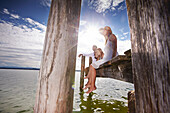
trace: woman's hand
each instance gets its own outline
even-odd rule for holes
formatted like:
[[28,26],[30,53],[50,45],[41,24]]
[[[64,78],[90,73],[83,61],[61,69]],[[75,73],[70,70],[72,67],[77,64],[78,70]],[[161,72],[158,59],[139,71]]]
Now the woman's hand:
[[82,55],[84,54],[79,54],[79,56],[78,57],[84,56]]

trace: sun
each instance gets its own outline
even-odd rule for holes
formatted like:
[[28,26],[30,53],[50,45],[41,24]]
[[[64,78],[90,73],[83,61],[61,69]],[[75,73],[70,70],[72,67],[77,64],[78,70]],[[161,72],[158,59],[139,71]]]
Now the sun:
[[93,26],[89,26],[86,28],[87,32],[86,30],[86,35],[92,39],[96,38],[96,36],[100,35],[99,32],[99,28],[97,26],[91,25]]
[[95,45],[99,47],[99,48],[103,48],[104,46],[104,39],[103,35],[100,34],[99,29],[102,27],[100,27],[96,24],[87,24],[85,27],[80,30],[79,37],[79,42],[78,40],[79,44],[78,44],[81,51],[82,49],[82,53],[84,51],[92,51],[91,49],[93,45]]

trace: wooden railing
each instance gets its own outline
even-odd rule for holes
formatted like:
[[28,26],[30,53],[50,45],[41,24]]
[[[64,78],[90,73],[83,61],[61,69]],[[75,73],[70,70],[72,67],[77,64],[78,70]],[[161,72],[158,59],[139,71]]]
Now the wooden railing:
[[[81,92],[84,85],[84,78],[85,70],[86,72],[87,74],[88,72],[88,70],[86,70],[85,69],[85,56],[82,56],[81,61],[81,69],[80,82],[80,90]],[[92,57],[89,57],[89,66],[90,68],[90,64],[92,63]]]

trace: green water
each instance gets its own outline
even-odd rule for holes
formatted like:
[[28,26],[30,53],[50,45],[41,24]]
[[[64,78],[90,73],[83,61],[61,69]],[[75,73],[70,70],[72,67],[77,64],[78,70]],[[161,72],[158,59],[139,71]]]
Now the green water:
[[80,94],[79,92],[80,96],[81,103],[79,107],[80,107],[80,111],[73,111],[73,113],[92,113],[96,112],[105,113],[127,113],[127,107],[125,103],[126,102],[121,101],[113,100],[115,99],[106,100],[102,100],[94,98],[92,98],[94,94],[95,95],[97,94],[95,93],[91,92],[86,100],[83,95],[84,93],[85,92],[81,92]]

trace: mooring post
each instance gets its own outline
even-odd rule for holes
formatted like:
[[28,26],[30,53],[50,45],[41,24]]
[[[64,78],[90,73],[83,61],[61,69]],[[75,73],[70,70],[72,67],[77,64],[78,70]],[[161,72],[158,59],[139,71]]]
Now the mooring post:
[[92,57],[89,57],[89,68],[92,63]]
[[82,89],[84,85],[84,78],[85,64],[85,56],[82,56],[81,61],[81,70],[80,83],[80,91],[83,91],[83,89]]
[[38,85],[36,97],[36,100],[34,108],[34,113],[72,113],[73,107],[73,100],[74,88],[72,87],[74,84],[75,72],[75,68],[77,48],[78,36],[79,26],[80,14],[81,4],[81,0],[52,0],[51,7],[49,15],[47,27],[45,39],[43,53],[41,63],[40,71],[38,79]]

